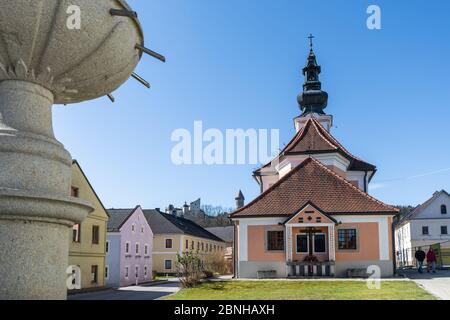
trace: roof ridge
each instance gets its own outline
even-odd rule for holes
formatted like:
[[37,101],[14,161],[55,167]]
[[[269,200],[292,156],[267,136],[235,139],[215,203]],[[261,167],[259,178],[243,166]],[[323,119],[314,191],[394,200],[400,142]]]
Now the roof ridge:
[[310,120],[308,120],[304,127],[299,130],[294,137],[286,146],[282,151],[281,153],[284,154],[285,152],[289,152],[290,148],[291,150],[293,146],[289,146],[292,144],[296,145],[295,144],[302,140],[302,139],[306,133],[308,128],[310,127]]
[[320,130],[325,133],[328,137],[330,139],[336,144],[338,149],[342,149],[342,151],[350,156],[350,157],[360,161],[364,161],[353,154],[346,149],[335,137],[324,128],[323,127],[316,119],[314,119],[316,123],[320,125]]
[[[309,179],[325,181],[323,187],[332,189],[337,188],[341,189],[341,197],[347,196],[354,201],[360,201],[360,205],[353,209],[344,205],[339,207],[343,210],[338,210],[332,206],[324,207],[320,204],[316,204],[315,200],[316,196],[313,194],[309,194],[307,188],[299,188],[305,191],[298,202],[299,207],[308,201],[313,203],[325,213],[334,214],[361,214],[382,213],[397,214],[399,210],[373,197],[360,189],[327,167],[312,156],[308,156],[307,158],[291,170],[277,181],[270,187],[245,206],[233,212],[230,216],[232,218],[258,216],[258,211],[261,211],[261,216],[270,216],[265,210],[267,205],[271,207],[270,203],[265,203],[264,198],[271,199],[278,205],[284,205],[279,201],[284,201],[276,191],[281,188],[287,183],[289,188],[294,188],[303,182],[297,179],[293,175],[300,174],[301,179]],[[284,215],[291,215],[293,212],[288,212],[278,213],[272,212],[275,216]],[[297,181],[295,185],[288,184],[291,179]],[[289,207],[291,207],[289,200],[285,204]],[[312,162],[313,167],[305,168]],[[277,210],[273,205],[271,211]],[[299,208],[289,208],[294,211]],[[290,194],[294,193],[298,191],[293,191]],[[252,209],[253,206],[258,209]],[[248,209],[250,212],[246,213]]]
[[426,207],[432,203],[435,199],[442,194],[446,194],[446,195],[450,196],[445,190],[440,190],[442,191],[437,191],[428,199],[421,204],[417,205],[406,217],[405,215],[405,220],[409,220],[413,218],[423,211]]
[[93,193],[96,199],[99,201],[100,205],[104,211],[105,211],[107,216],[109,216],[108,212],[102,201],[98,195],[90,181],[84,171],[77,159],[73,159],[72,162],[72,166],[75,165],[78,167],[83,177],[87,183],[89,187]]
[[318,132],[318,133],[330,146],[334,148],[339,149],[339,145],[337,146],[332,144],[327,137],[324,136],[321,131],[318,127],[317,125],[319,125],[322,129],[322,125],[314,118],[312,118],[308,121],[311,121]]
[[207,238],[202,236],[193,234],[187,227],[187,231],[181,229],[174,223],[169,219],[166,217],[171,217],[184,223],[189,223],[195,227],[200,229],[208,235],[213,237],[215,241],[220,241],[225,242],[224,240],[217,236],[212,233],[205,228],[201,226],[194,221],[183,217],[180,217],[165,213],[159,212],[163,217],[167,220],[184,234],[190,235],[201,238]]
[[299,140],[301,135],[302,136],[305,130],[306,126],[306,125],[298,131],[289,141],[279,153],[279,154],[272,159],[267,163],[259,168],[253,171],[253,173],[255,173],[259,171],[263,168],[267,167],[269,164],[271,168],[274,160],[279,159],[285,154],[288,149],[290,149],[289,146],[294,143],[298,138]]
[[[304,127],[302,127],[286,145],[280,152],[280,153],[266,164],[264,165],[260,168],[254,171],[254,173],[260,170],[270,164],[271,165],[273,161],[277,159],[281,159],[281,157],[286,155],[286,153],[290,152],[298,142],[302,140],[307,132],[307,130],[311,125],[313,118],[309,118]],[[328,144],[334,148],[337,146],[333,146],[326,138],[322,136],[318,130],[317,130],[320,136],[321,135]]]
[[[323,150],[329,152],[337,152],[341,154],[345,157],[350,161],[350,168],[355,161],[359,161],[368,165],[374,168],[376,167],[368,163],[356,156],[350,152],[329,132],[325,129],[322,125],[315,117],[312,117],[307,120],[306,124],[302,127],[286,145],[280,152],[279,154],[272,159],[268,163],[253,171],[254,176],[264,168],[269,167],[267,166],[273,167],[273,162],[278,159],[278,163],[285,157],[289,156],[289,153],[294,149],[296,145],[300,143],[309,131],[310,127],[313,126],[317,135],[332,149],[328,150]],[[310,155],[314,154],[314,150],[310,149],[303,153]],[[315,146],[312,147],[315,149]]]
[[310,161],[311,161],[312,157],[308,155],[308,158],[307,158],[295,167],[289,171],[289,172],[267,189],[250,202],[246,205],[233,212],[231,215],[233,215],[244,210],[245,209],[250,206],[264,196],[269,193],[280,184],[286,180],[296,172]]
[[169,219],[166,217],[169,216],[173,217],[173,215],[172,215],[158,211],[156,212],[161,215],[162,215],[163,219],[164,217],[165,219],[179,230],[181,231],[181,233],[185,234],[185,231],[180,228]]
[[389,208],[394,210],[395,211],[399,211],[398,209],[393,207],[393,206],[386,204],[379,200],[373,197],[367,193],[363,191],[336,173],[332,170],[327,167],[317,160],[311,157],[312,161],[330,173],[338,179],[342,181],[349,186],[369,199]]

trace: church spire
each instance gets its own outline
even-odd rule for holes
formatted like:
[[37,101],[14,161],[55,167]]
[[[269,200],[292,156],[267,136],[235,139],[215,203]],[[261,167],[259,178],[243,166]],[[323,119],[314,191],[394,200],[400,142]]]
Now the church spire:
[[313,48],[313,42],[314,36],[311,35],[308,37],[310,46],[310,52],[307,61],[306,65],[303,69],[303,74],[305,77],[305,82],[303,86],[303,92],[298,97],[298,101],[300,108],[302,111],[302,117],[310,113],[316,113],[320,115],[324,115],[325,114],[324,110],[327,106],[328,100],[328,94],[324,91],[321,90],[321,83],[319,80],[319,75],[321,72],[321,67],[317,63],[316,57]]

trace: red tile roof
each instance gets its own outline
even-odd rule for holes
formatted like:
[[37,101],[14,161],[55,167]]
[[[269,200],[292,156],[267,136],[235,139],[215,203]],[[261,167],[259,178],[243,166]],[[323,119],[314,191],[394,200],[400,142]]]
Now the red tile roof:
[[247,205],[231,214],[232,218],[244,217],[267,216],[288,216],[294,214],[308,202],[312,202],[321,209],[324,213],[331,214],[397,214],[398,210],[377,200],[353,185],[343,178],[313,158],[309,157],[254,200]]
[[[315,118],[310,118],[304,126],[285,147],[280,154],[281,157],[291,154],[306,154],[310,155],[316,153],[337,152],[349,159],[350,163],[349,170],[358,171],[375,171],[376,167],[354,156],[339,143]],[[261,169],[259,169],[254,172],[258,174]],[[265,167],[270,166],[270,163],[264,166]]]

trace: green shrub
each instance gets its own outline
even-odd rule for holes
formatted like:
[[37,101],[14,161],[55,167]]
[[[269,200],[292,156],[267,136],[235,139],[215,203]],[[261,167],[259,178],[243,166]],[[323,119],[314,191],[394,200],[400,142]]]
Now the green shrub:
[[181,285],[184,288],[188,288],[196,286],[201,280],[203,276],[203,273],[201,260],[198,255],[192,252],[187,252],[182,255],[177,254],[177,270]]
[[[207,277],[211,277],[215,274],[223,275],[228,274],[231,272],[229,264],[226,260],[222,252],[217,252],[215,253],[210,255],[206,257],[205,263],[205,274]],[[206,273],[207,271],[208,273],[207,275]]]

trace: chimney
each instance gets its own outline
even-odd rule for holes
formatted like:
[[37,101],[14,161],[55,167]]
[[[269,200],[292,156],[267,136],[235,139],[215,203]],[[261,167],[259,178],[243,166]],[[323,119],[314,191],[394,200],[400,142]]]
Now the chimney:
[[245,198],[241,190],[240,189],[236,197],[235,198],[236,204],[236,208],[239,209],[243,207],[244,207],[245,202]]

